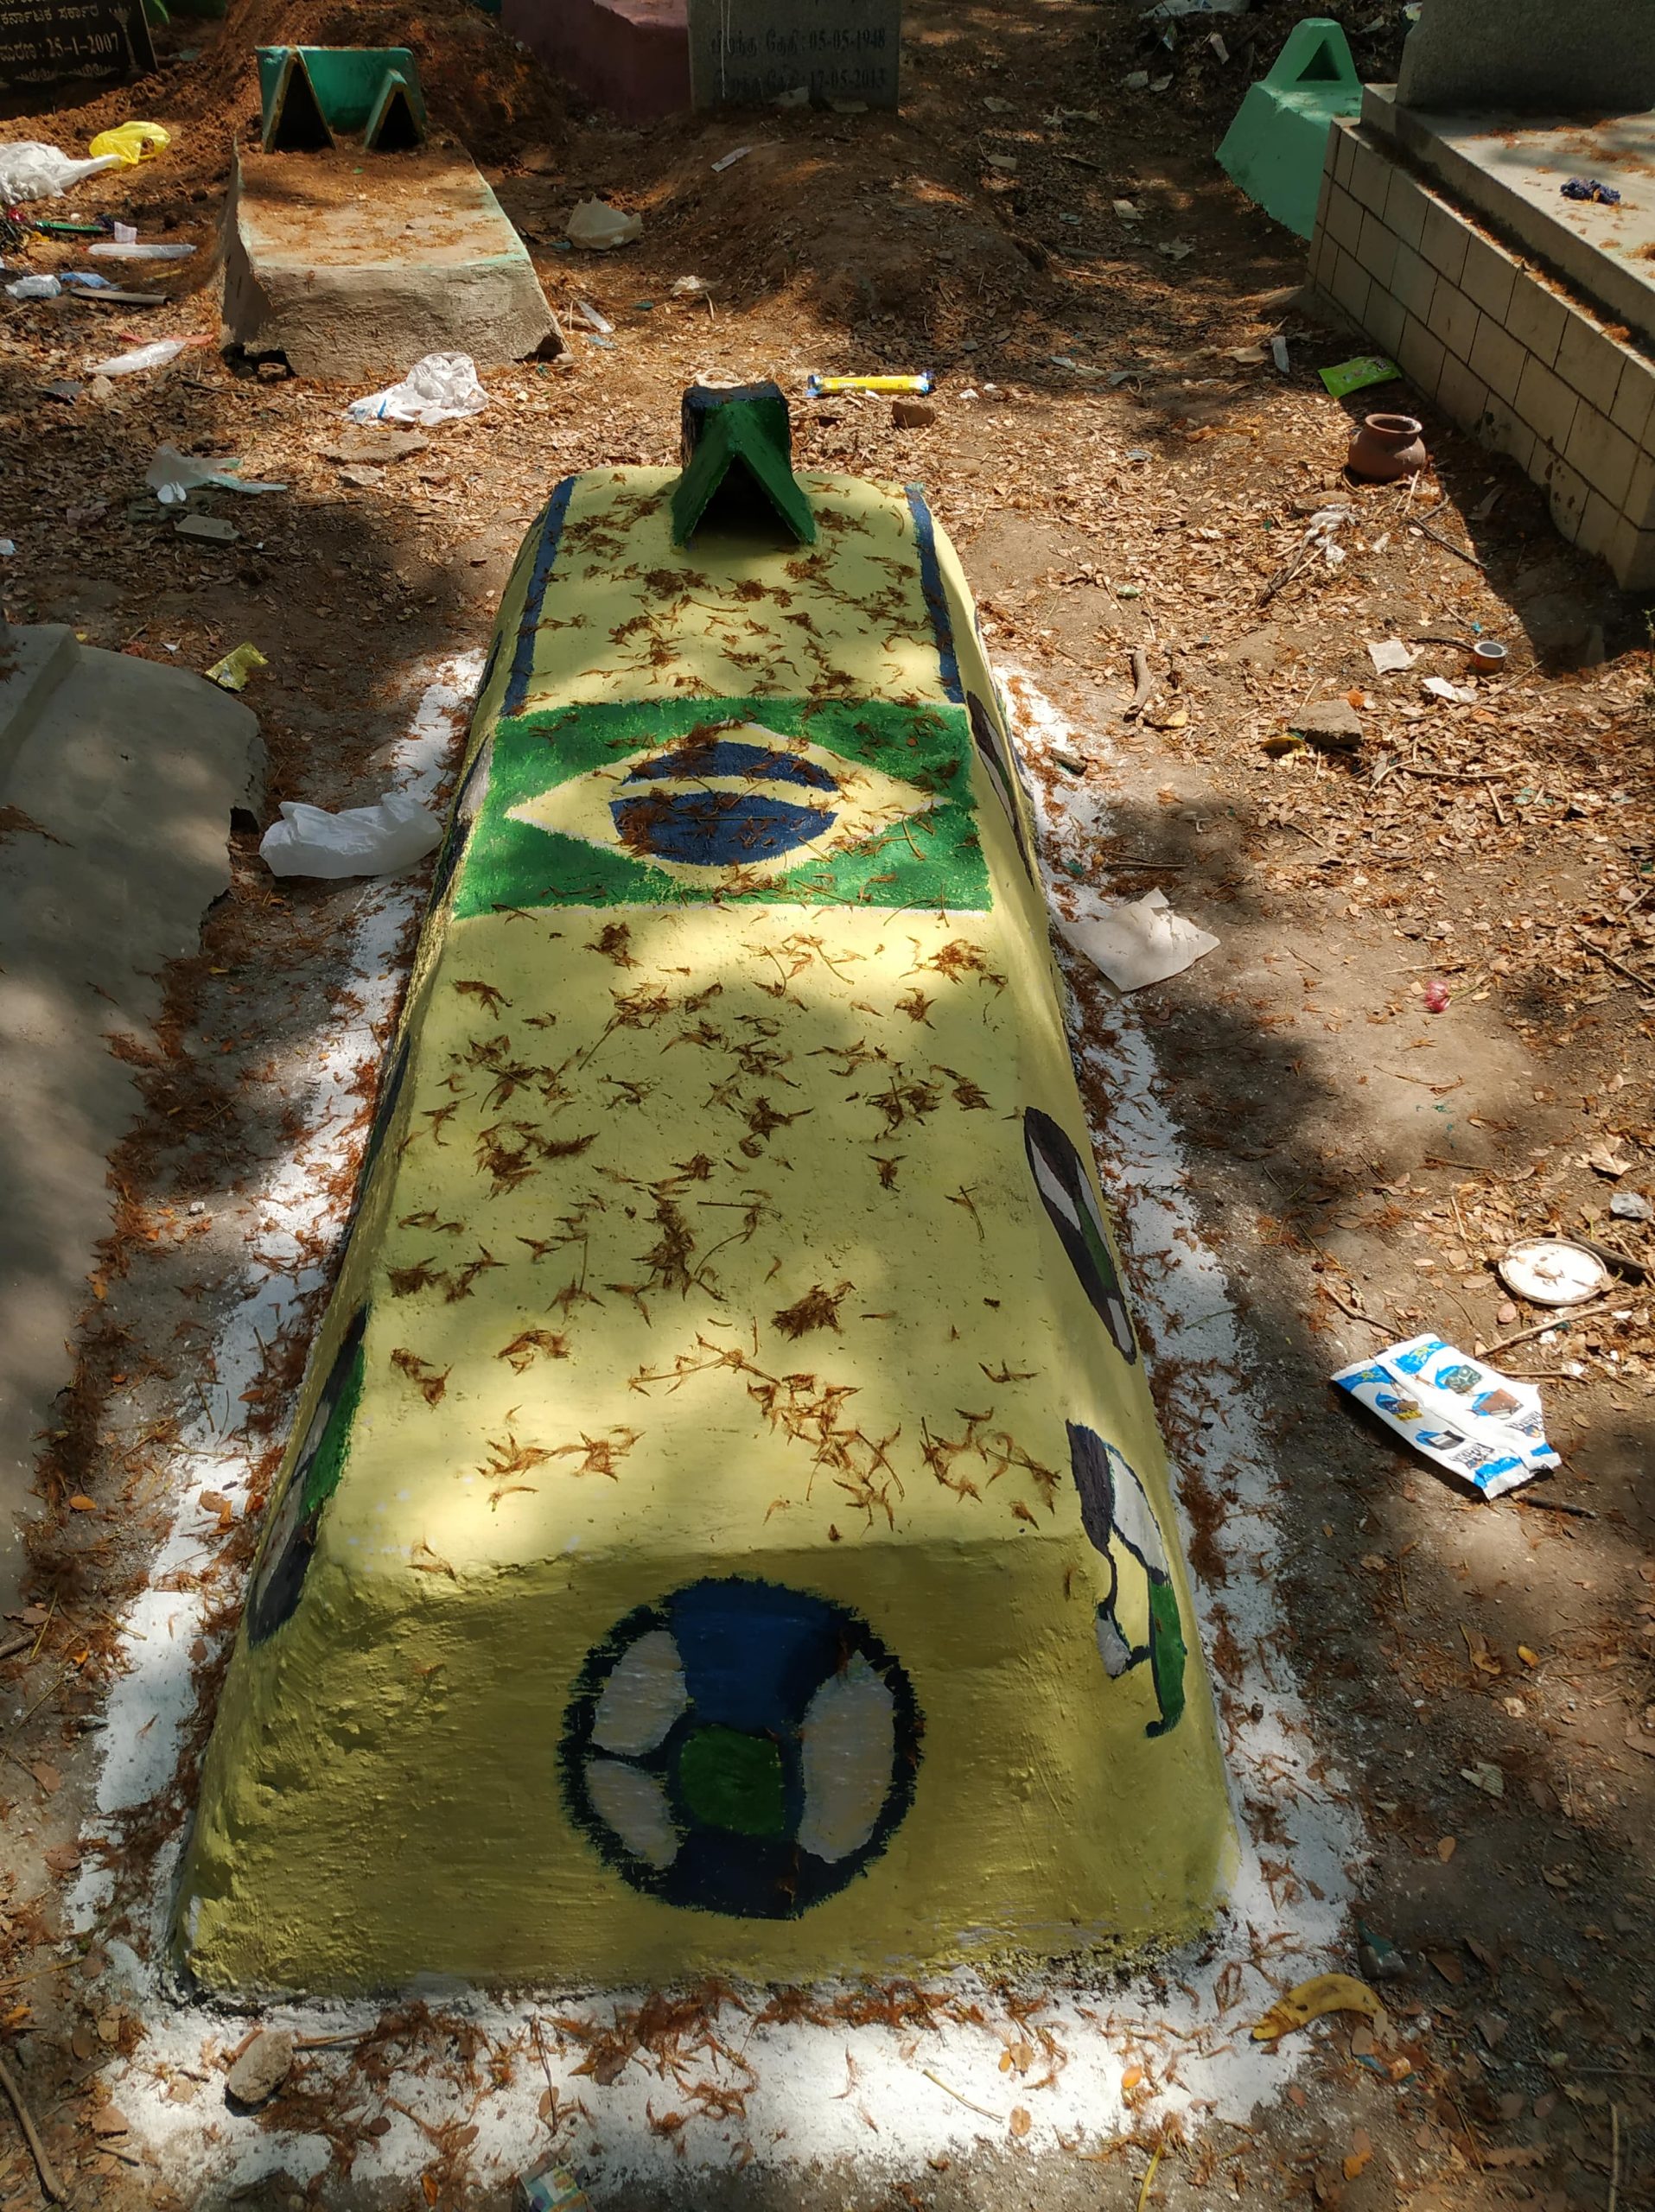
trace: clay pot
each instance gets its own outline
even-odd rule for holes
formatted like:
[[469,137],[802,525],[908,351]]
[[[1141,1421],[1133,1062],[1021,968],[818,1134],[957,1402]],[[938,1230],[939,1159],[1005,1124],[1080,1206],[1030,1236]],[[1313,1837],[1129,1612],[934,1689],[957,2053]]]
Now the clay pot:
[[1422,438],[1423,424],[1416,419],[1402,415],[1376,414],[1367,416],[1351,441],[1346,466],[1350,473],[1372,481],[1391,481],[1413,474],[1429,467],[1429,457]]

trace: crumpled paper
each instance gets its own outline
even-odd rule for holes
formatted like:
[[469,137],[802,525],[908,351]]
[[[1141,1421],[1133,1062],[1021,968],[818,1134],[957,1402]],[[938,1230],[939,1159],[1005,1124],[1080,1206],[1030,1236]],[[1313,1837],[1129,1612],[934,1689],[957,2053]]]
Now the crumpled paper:
[[1066,940],[1090,960],[1123,993],[1136,990],[1177,975],[1218,946],[1219,940],[1174,912],[1162,892],[1156,890],[1133,902],[1117,902],[1090,918],[1074,921],[1059,915],[1059,925]]

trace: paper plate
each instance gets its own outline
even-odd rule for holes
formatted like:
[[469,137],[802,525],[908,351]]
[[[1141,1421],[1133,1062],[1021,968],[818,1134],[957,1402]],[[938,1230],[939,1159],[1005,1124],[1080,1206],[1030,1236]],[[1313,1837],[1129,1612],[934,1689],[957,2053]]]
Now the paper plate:
[[1531,1302],[1553,1307],[1564,1307],[1584,1303],[1611,1287],[1611,1274],[1593,1253],[1579,1245],[1563,1240],[1537,1239],[1521,1242],[1511,1247],[1499,1262],[1498,1271],[1503,1282],[1513,1294]]

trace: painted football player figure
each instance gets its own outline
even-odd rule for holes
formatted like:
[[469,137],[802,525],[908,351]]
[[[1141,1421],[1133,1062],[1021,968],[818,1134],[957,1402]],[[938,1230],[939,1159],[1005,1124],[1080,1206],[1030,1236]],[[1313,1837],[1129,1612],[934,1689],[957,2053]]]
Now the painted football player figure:
[[[1110,1566],[1110,1591],[1097,1607],[1096,1636],[1106,1672],[1114,1680],[1149,1660],[1160,1717],[1145,1730],[1151,1737],[1167,1733],[1182,1715],[1185,1701],[1183,1679],[1187,1653],[1163,1539],[1141,1482],[1119,1452],[1085,1427],[1068,1425],[1073,1475],[1080,1499],[1083,1524],[1089,1539]],[[1125,1552],[1143,1571],[1147,1583],[1147,1633],[1142,1643],[1131,1640],[1120,1618],[1123,1597],[1117,1550]]]

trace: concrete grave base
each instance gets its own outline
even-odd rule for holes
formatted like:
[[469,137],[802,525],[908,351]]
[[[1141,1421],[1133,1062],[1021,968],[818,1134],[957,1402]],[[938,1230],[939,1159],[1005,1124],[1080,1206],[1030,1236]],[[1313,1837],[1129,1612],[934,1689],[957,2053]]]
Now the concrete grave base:
[[6,1194],[0,1217],[0,1610],[14,1602],[23,1560],[19,1527],[54,1399],[72,1378],[74,1317],[87,1302],[96,1243],[111,1230],[106,1159],[140,1107],[131,1067],[111,1053],[111,1035],[143,1036],[161,1006],[163,964],[196,949],[201,915],[231,880],[226,845],[232,808],[259,804],[264,755],[254,715],[194,673],[80,645],[67,626],[0,626],[0,1187]]
[[427,353],[468,353],[480,368],[502,365],[533,354],[557,333],[528,252],[474,163],[458,149],[430,148],[392,156],[365,157],[353,150],[285,155],[239,149],[226,227],[224,316],[228,339],[255,351],[281,351],[299,376],[353,382],[392,380]]
[[[1401,159],[1396,141],[1367,124],[1343,121],[1332,129],[1309,266],[1314,289],[1338,314],[1395,359],[1406,375],[1457,423],[1512,457],[1548,494],[1554,522],[1564,537],[1605,560],[1623,588],[1655,588],[1655,360],[1595,310],[1580,291],[1544,270],[1544,243],[1512,228],[1528,257],[1489,233],[1456,200]],[[1601,298],[1607,278],[1601,268],[1591,289]]]

